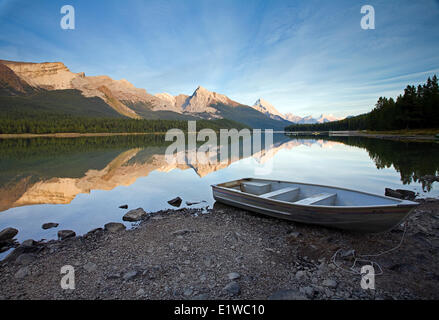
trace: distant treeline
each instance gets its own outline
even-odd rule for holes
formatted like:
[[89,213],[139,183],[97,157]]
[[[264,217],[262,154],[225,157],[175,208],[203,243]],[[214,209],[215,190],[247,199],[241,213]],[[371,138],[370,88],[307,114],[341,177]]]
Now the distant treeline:
[[[51,114],[39,114],[38,117],[28,117],[25,115],[20,119],[15,113],[13,117],[0,117],[0,134],[39,134],[62,133],[119,133],[123,132],[132,133],[141,133],[148,132],[152,133],[161,132],[167,132],[169,129],[176,128],[187,132],[188,122],[183,120],[144,120],[116,118],[93,118],[55,115]],[[228,119],[220,119],[216,120],[197,120],[197,130],[208,128],[218,131],[221,129],[235,128],[240,129],[247,127],[242,124]]]
[[392,98],[379,97],[374,109],[368,113],[338,121],[316,124],[293,124],[284,129],[288,131],[332,131],[355,130],[374,130],[378,131],[391,130],[429,128],[439,128],[439,90],[437,78],[435,74],[432,79],[429,77],[426,83],[417,87],[413,86],[407,86],[403,95],[399,95],[396,100]]

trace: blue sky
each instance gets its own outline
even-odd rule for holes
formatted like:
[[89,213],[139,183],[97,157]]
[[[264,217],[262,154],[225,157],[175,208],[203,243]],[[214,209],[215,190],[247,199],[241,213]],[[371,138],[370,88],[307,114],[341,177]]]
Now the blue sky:
[[[133,0],[116,1],[48,0],[0,0],[0,59],[37,62],[62,61],[74,72],[84,72],[88,75],[108,75],[116,80],[124,78],[151,93],[168,92],[174,95],[181,93],[191,94],[198,85],[227,95],[231,98],[245,104],[252,104],[261,97],[270,102],[281,112],[290,112],[303,116],[310,114],[332,113],[337,116],[356,115],[370,110],[379,96],[397,96],[407,84],[417,84],[425,81],[427,77],[439,72],[439,0],[334,1],[202,0],[149,1]],[[76,13],[76,30],[62,30],[60,8],[66,4],[74,5]],[[363,30],[360,26],[362,5],[373,5],[375,12],[375,30]]]

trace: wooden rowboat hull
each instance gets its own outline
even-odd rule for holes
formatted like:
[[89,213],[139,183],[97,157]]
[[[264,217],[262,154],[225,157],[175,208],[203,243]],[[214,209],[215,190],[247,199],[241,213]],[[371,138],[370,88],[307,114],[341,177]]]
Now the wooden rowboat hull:
[[[278,218],[290,220],[295,222],[318,225],[357,232],[372,233],[387,231],[403,221],[419,203],[397,199],[348,189],[316,185],[292,182],[278,181],[248,178],[212,186],[214,199],[219,202],[250,211]],[[330,190],[340,198],[349,193],[355,193],[364,198],[376,199],[385,204],[351,205],[343,205],[343,200],[337,200],[339,205],[308,205],[298,204],[297,202],[304,203],[300,199],[293,202],[269,198],[243,191],[237,188],[237,184],[246,183],[250,181],[265,182],[275,186],[279,184],[297,186],[307,190],[317,189],[322,190]]]

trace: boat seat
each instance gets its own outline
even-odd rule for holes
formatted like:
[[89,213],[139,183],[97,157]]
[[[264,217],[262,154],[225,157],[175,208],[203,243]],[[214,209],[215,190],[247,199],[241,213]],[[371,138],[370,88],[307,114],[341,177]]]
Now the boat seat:
[[301,205],[332,205],[337,195],[336,193],[331,194],[327,193],[322,193],[320,194],[313,195],[311,196],[295,202],[292,204]]
[[260,195],[260,197],[273,199],[285,201],[290,201],[295,198],[298,194],[299,192],[299,188],[297,187],[287,187],[285,188],[279,189],[271,192]]
[[243,182],[241,185],[241,191],[244,192],[259,195],[267,193],[271,191],[271,183],[259,182]]

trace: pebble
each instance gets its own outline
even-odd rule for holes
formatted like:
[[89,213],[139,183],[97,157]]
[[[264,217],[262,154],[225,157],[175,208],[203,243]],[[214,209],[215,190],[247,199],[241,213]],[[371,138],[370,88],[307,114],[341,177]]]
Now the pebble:
[[273,293],[268,299],[271,300],[307,300],[306,296],[299,291],[291,289],[287,289],[289,290],[280,290]]
[[305,294],[308,298],[312,298],[314,295],[314,289],[312,287],[308,286],[307,287],[303,287],[299,289],[300,292]]
[[145,290],[141,288],[142,289],[139,289],[136,293],[137,296],[144,296],[145,294]]
[[301,234],[298,232],[292,232],[287,235],[294,238],[298,238]]
[[185,295],[183,296],[191,296],[193,293],[193,289],[189,288],[185,290],[183,294]]
[[123,279],[126,281],[127,281],[131,280],[137,276],[137,271],[133,270],[127,272],[123,275]]
[[235,272],[231,272],[233,273],[229,273],[227,276],[229,280],[235,280],[240,278],[240,274]]
[[235,296],[240,294],[241,290],[240,286],[237,282],[233,281],[234,282],[231,282],[224,287],[224,290],[229,294]]
[[87,272],[93,272],[97,270],[97,265],[91,262],[87,262],[83,267]]
[[107,279],[117,279],[121,277],[121,274],[119,273],[111,273],[113,274],[109,274],[107,277]]
[[322,284],[323,284],[323,286],[331,288],[336,288],[338,284],[337,283],[335,280],[331,279],[327,279],[325,280],[324,280]]
[[172,231],[172,235],[179,236],[181,236],[191,232],[190,230],[186,229],[180,229],[182,230],[177,230],[173,232]]
[[297,280],[301,280],[301,279],[306,277],[306,273],[303,271],[298,271],[295,276],[295,277]]
[[26,266],[21,268],[15,273],[14,277],[17,279],[22,279],[29,275],[30,273],[30,271],[28,267]]

